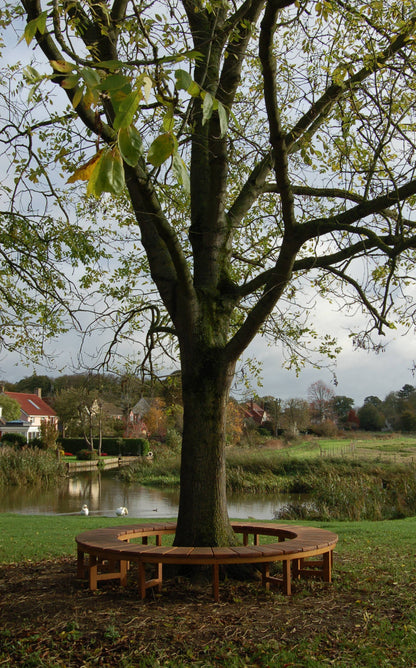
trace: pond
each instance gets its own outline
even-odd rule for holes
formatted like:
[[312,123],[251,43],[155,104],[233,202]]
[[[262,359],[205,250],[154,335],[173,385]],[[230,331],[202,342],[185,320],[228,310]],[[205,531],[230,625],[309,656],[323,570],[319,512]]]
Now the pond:
[[[0,512],[53,515],[58,514],[78,514],[83,504],[87,504],[90,514],[97,516],[115,516],[115,509],[120,506],[127,507],[130,516],[134,518],[176,518],[178,509],[179,491],[146,487],[138,483],[122,483],[113,472],[85,472],[66,479],[58,489],[9,488],[0,490]],[[228,497],[228,510],[230,518],[245,519],[273,519],[276,510],[294,499],[292,495],[235,494]]]

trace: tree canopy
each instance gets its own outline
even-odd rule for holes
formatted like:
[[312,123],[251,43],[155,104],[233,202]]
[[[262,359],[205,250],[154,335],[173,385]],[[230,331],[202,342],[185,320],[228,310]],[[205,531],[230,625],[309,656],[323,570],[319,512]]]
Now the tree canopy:
[[16,400],[2,393],[0,395],[0,406],[2,410],[2,414],[1,417],[6,421],[12,421],[19,420],[21,415],[21,411],[20,406]]
[[[305,321],[315,293],[348,309],[365,310],[369,316],[366,332],[352,331],[356,345],[367,346],[372,334],[392,326],[395,319],[412,326],[414,314],[411,297],[415,246],[415,42],[416,14],[411,0],[375,3],[371,0],[236,0],[169,0],[162,2],[83,0],[8,2],[0,17],[4,26],[12,20],[35,55],[23,74],[31,89],[25,105],[17,68],[8,80],[20,82],[5,101],[13,111],[13,130],[5,135],[17,178],[6,220],[15,221],[34,186],[37,194],[30,202],[37,215],[47,215],[39,200],[56,203],[66,224],[92,222],[104,235],[104,221],[110,221],[106,254],[120,253],[117,265],[111,260],[100,275],[90,266],[82,285],[91,290],[96,281],[107,305],[114,298],[106,318],[115,331],[111,355],[122,337],[130,338],[148,317],[147,351],[153,349],[161,336],[174,337],[180,354],[184,411],[180,505],[176,541],[212,545],[231,541],[225,498],[225,410],[237,361],[258,332],[287,347],[289,363],[299,366],[309,357],[299,343],[334,357],[338,348],[330,329],[319,336]],[[87,193],[81,207],[70,209],[84,180]],[[56,166],[60,176],[51,178]]]

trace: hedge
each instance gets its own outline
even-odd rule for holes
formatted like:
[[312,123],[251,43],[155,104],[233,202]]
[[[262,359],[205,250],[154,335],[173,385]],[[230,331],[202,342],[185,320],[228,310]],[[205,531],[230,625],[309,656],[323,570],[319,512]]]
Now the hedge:
[[[115,438],[102,438],[102,444],[101,451],[111,456],[144,456],[149,452],[150,448],[149,442],[145,439],[141,438],[131,438],[127,439]],[[84,438],[60,438],[59,441],[63,450],[76,455],[80,450],[86,450],[86,444]],[[98,438],[94,440],[94,449],[98,450]]]

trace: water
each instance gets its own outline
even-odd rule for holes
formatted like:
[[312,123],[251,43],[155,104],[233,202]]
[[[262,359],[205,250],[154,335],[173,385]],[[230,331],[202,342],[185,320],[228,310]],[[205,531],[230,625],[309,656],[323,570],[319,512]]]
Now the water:
[[[135,518],[177,518],[179,495],[178,491],[145,487],[137,483],[124,484],[111,472],[84,472],[66,479],[58,489],[48,490],[14,488],[0,489],[0,512],[49,515],[64,514],[79,514],[82,504],[87,504],[91,515],[98,516],[116,516],[115,509],[121,506],[127,507],[129,516]],[[294,499],[289,495],[238,494],[229,496],[228,503],[229,517],[239,519],[274,519],[274,511]]]

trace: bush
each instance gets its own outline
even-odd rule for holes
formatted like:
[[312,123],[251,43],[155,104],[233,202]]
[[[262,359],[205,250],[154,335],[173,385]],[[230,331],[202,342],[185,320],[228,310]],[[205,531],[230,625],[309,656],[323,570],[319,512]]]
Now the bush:
[[[102,438],[102,451],[104,451],[110,456],[117,456],[121,455],[128,456],[138,456],[147,454],[146,448],[150,447],[147,439],[139,438],[128,438],[124,439],[117,437],[119,438]],[[66,451],[70,451],[76,455],[80,450],[86,449],[86,444],[84,438],[61,438],[60,441],[61,447]],[[96,439],[95,444],[98,444],[98,439]]]
[[17,447],[23,447],[27,445],[26,438],[21,434],[17,433],[15,434],[11,433],[7,433],[2,436],[1,441],[2,444]]
[[318,436],[333,437],[338,433],[337,425],[331,420],[326,420],[318,424],[310,425],[310,431],[314,434]]
[[166,440],[166,446],[172,451],[176,453],[180,452],[182,441],[182,437],[180,433],[173,428],[167,429]]
[[82,460],[86,461],[91,460],[97,460],[98,458],[98,453],[94,450],[83,449],[83,450],[78,451],[76,454],[78,460]]

